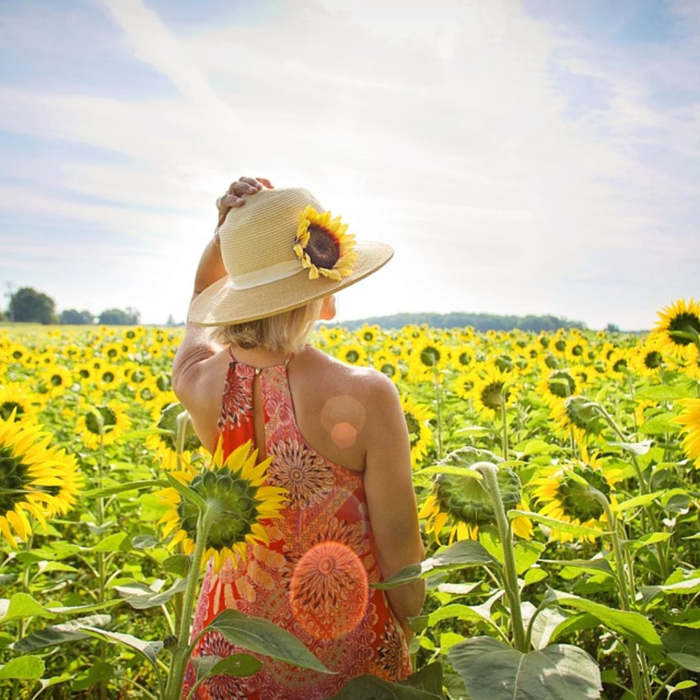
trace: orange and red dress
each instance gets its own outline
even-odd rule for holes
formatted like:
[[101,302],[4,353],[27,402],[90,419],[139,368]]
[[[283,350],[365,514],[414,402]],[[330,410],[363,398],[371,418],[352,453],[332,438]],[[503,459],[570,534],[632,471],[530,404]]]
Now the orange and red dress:
[[[336,464],[314,450],[305,440],[296,423],[286,363],[260,369],[239,361],[231,354],[218,424],[225,458],[238,446],[254,438],[253,393],[254,376],[259,373],[265,428],[265,453],[271,458],[265,484],[286,488],[289,499],[279,518],[262,521],[270,542],[247,547],[245,558],[228,559],[216,573],[210,560],[199,594],[191,639],[223,609],[230,608],[269,620],[297,636],[335,675],[323,674],[258,655],[264,666],[256,675],[242,678],[222,674],[207,680],[196,690],[197,699],[310,700],[328,698],[354,677],[370,673],[386,680],[404,679],[411,671],[406,640],[383,592],[367,585],[381,580],[375,544],[370,525],[362,474]],[[192,656],[213,655],[224,657],[244,650],[231,644],[214,629],[201,637]],[[196,679],[193,664],[188,663],[182,692],[184,698]]]

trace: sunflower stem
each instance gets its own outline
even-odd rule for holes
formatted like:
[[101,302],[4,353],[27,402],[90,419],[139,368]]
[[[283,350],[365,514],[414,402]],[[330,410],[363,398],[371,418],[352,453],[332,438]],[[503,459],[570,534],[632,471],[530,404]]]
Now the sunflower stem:
[[502,425],[502,435],[503,433],[502,442],[504,460],[508,461],[509,457],[509,447],[508,440],[507,423],[506,408],[505,399],[501,398],[501,403]]
[[189,419],[189,413],[184,409],[176,418],[176,442],[175,440],[177,465],[180,471],[182,468],[182,455],[184,448],[187,427]]
[[[32,563],[28,562],[23,565],[21,580],[22,589],[28,593],[29,591],[29,569]],[[26,628],[26,618],[20,618],[18,622],[17,641],[21,640],[24,636]],[[11,697],[19,697],[17,692],[19,687],[19,680],[14,678],[13,682],[12,693]],[[33,534],[29,534],[26,542],[25,543],[25,551],[29,552],[31,549],[33,541]]]
[[172,655],[170,670],[165,693],[166,700],[176,700],[180,697],[183,678],[190,651],[189,645],[190,627],[196,589],[200,578],[201,562],[210,530],[216,516],[213,510],[199,511],[197,522],[197,532],[193,556],[188,574],[187,587],[184,596],[181,614],[177,646]]
[[[603,508],[609,527],[613,548],[613,553],[615,561],[615,576],[622,610],[630,610],[634,594],[635,587],[631,569],[625,565],[629,561],[624,555],[616,518],[605,495],[596,489],[591,488],[592,495]],[[647,690],[648,678],[644,678],[640,666],[640,660],[642,666],[646,667],[646,663],[639,645],[630,641],[626,641],[633,686],[633,696],[642,700],[646,700],[651,697]]]
[[[629,440],[620,429],[617,424],[603,406],[596,402],[592,402],[593,408],[598,411],[605,419],[616,434],[621,442],[626,442]],[[649,493],[651,489],[645,480],[634,453],[631,453],[631,459],[644,493]]]
[[433,372],[434,384],[436,399],[437,435],[437,439],[438,459],[442,459],[442,426],[441,393],[438,378],[438,371],[436,367],[433,367]]
[[498,467],[490,463],[484,462],[479,463],[480,471],[484,477],[484,485],[492,501],[504,557],[504,583],[505,591],[510,603],[511,623],[515,648],[524,653],[528,652],[525,630],[522,617],[521,602],[513,547],[511,527],[506,515],[497,478]]
[[[97,473],[98,489],[102,489],[103,485],[103,444],[104,428],[101,415],[97,412],[100,416],[98,423],[100,431],[100,435],[97,459]],[[105,599],[105,553],[100,551],[97,555],[99,590],[98,602],[103,603]],[[104,523],[104,496],[98,496],[96,505],[97,509],[96,519],[98,528],[101,528]],[[101,700],[105,700],[107,688],[106,681],[100,681],[99,686],[99,694]],[[107,642],[101,639],[100,644],[100,658],[105,659],[107,652]]]

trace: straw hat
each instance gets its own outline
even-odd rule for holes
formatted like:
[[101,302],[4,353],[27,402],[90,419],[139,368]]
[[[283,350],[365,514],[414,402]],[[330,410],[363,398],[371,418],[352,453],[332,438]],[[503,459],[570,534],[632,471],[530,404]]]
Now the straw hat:
[[290,310],[351,285],[379,269],[393,256],[393,248],[381,242],[358,241],[346,232],[347,226],[324,209],[311,193],[301,188],[265,189],[247,197],[244,204],[229,211],[224,222],[218,229],[222,261],[228,274],[205,289],[192,300],[187,321],[206,326],[226,325],[259,319]]

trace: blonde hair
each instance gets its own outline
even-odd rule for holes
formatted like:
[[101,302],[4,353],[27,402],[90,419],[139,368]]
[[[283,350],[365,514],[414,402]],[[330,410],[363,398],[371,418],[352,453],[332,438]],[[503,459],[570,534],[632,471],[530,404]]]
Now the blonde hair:
[[251,321],[223,326],[217,326],[211,332],[211,337],[217,342],[223,345],[229,344],[248,349],[258,347],[274,352],[292,353],[300,350],[319,316],[323,300],[319,298],[303,306],[273,316]]

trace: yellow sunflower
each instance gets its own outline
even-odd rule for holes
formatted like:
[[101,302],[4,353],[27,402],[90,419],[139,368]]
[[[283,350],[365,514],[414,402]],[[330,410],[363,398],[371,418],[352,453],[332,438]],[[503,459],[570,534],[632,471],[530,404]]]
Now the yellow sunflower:
[[85,409],[81,416],[78,427],[80,432],[80,436],[84,444],[91,449],[96,449],[101,445],[106,446],[112,444],[129,430],[131,424],[131,420],[126,413],[125,406],[114,400]]
[[71,373],[66,367],[55,365],[53,367],[46,369],[40,378],[40,383],[42,391],[52,397],[56,397],[61,395],[73,386],[73,378]]
[[663,345],[657,336],[649,336],[645,342],[634,348],[631,354],[631,366],[638,375],[655,379],[659,376],[662,369],[667,365],[663,353]]
[[404,392],[401,396],[401,403],[408,429],[410,442],[412,464],[416,467],[422,459],[427,453],[428,447],[433,443],[433,433],[428,422],[435,417],[432,411],[427,405],[417,403]]
[[362,346],[354,342],[345,346],[337,352],[337,356],[344,362],[355,365],[363,365],[367,358],[366,350]]
[[482,375],[475,378],[472,394],[476,411],[489,418],[500,415],[502,405],[505,403],[506,407],[515,403],[516,392],[512,375],[506,374],[492,364],[488,364],[482,367]]
[[695,459],[695,464],[696,468],[700,469],[700,398],[686,398],[678,400],[683,408],[683,412],[678,416],[672,419],[672,422],[684,426],[681,432],[687,432],[683,440],[682,446],[688,457]]
[[387,376],[395,382],[399,380],[401,376],[399,365],[394,356],[382,352],[373,356],[373,364],[376,369]]
[[659,339],[668,352],[678,357],[685,357],[693,344],[697,345],[700,331],[700,303],[692,298],[687,301],[681,298],[657,313],[659,320],[652,332],[655,338]]
[[536,477],[531,482],[534,488],[533,495],[536,501],[542,505],[538,511],[543,515],[599,531],[599,535],[593,533],[580,535],[552,528],[550,532],[550,540],[565,542],[580,539],[592,542],[605,531],[600,525],[608,523],[602,506],[592,495],[592,488],[601,492],[613,506],[617,501],[613,490],[614,486],[622,477],[619,470],[605,468],[599,455],[589,455],[584,442],[578,444],[582,459],[565,465],[553,465],[541,468]]
[[565,368],[561,368],[544,373],[537,385],[537,393],[550,407],[560,402],[564,399],[577,393],[578,389],[577,383],[575,375]]
[[355,237],[347,232],[347,225],[342,223],[340,217],[332,219],[330,211],[319,213],[309,204],[300,214],[295,244],[293,250],[301,262],[302,267],[309,270],[309,279],[316,279],[321,275],[338,281],[352,273],[352,265],[358,259],[355,249]]
[[452,382],[452,388],[456,395],[461,398],[466,400],[471,398],[478,375],[473,371],[461,371]]
[[377,338],[379,331],[379,326],[375,325],[370,326],[366,324],[356,331],[356,336],[360,342],[373,347],[377,342]]
[[562,432],[566,434],[573,432],[574,438],[577,443],[584,443],[586,439],[586,434],[599,434],[604,424],[599,412],[593,408],[590,399],[579,395],[574,395],[562,400],[553,401],[549,404],[552,417]]
[[[176,440],[177,438],[177,417],[186,410],[181,403],[176,401],[166,406],[161,412],[157,419],[156,429],[168,431],[150,434],[146,439],[146,445],[154,450],[163,449],[170,450],[174,452],[177,450]],[[186,424],[183,445],[184,450],[190,452],[200,447],[201,443],[193,428],[191,421],[188,419]]]
[[[426,519],[426,532],[433,535],[439,544],[443,527],[450,524],[449,545],[456,539],[477,539],[480,527],[494,525],[496,521],[492,501],[482,481],[471,477],[451,474],[438,474],[433,483],[433,488],[419,511],[419,518]],[[512,509],[529,510],[529,506],[521,491],[520,479],[511,468],[500,467],[497,478],[505,511]],[[440,464],[470,470],[473,464],[483,461],[499,464],[503,459],[488,450],[468,446],[452,451]],[[533,528],[531,522],[525,516],[512,519],[513,534],[531,540]]]
[[0,418],[7,420],[14,414],[14,420],[24,419],[34,415],[38,412],[39,408],[33,401],[35,394],[29,393],[25,388],[25,384],[18,382],[13,382],[7,384],[0,388]]
[[[272,458],[268,458],[256,465],[257,449],[253,449],[252,439],[238,447],[224,461],[221,438],[208,468],[196,470],[187,465],[183,470],[170,472],[180,482],[196,491],[220,516],[213,524],[209,533],[202,562],[202,568],[212,556],[214,568],[217,572],[228,558],[235,560],[236,551],[243,559],[246,554],[246,547],[257,543],[270,544],[265,526],[267,521],[279,518],[287,499],[287,491],[283,488],[264,485],[266,470]],[[186,555],[194,551],[198,508],[183,500],[175,488],[166,488],[156,493],[171,507],[157,523],[162,526],[163,537],[173,534],[166,546],[171,549],[180,542]]]
[[0,532],[11,547],[16,548],[15,534],[24,542],[33,531],[28,515],[32,516],[44,526],[48,517],[67,513],[76,502],[79,491],[83,488],[84,479],[78,468],[75,458],[64,451],[49,446],[51,436],[44,433],[39,425],[24,421],[15,422],[12,414],[8,420],[0,419]]

